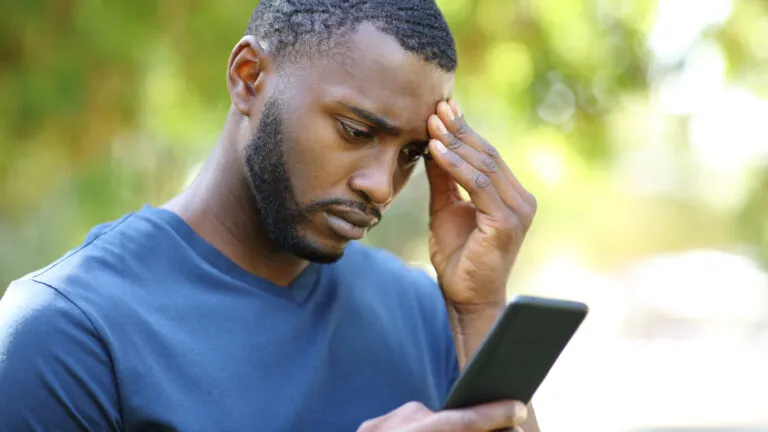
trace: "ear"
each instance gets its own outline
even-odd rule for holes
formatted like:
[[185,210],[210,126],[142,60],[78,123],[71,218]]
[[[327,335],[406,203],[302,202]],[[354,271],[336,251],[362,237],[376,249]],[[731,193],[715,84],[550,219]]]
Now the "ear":
[[227,78],[228,89],[233,104],[240,113],[245,116],[250,116],[253,108],[260,96],[265,90],[267,78],[273,73],[273,60],[261,46],[254,37],[249,35],[242,38],[234,48],[229,58]]

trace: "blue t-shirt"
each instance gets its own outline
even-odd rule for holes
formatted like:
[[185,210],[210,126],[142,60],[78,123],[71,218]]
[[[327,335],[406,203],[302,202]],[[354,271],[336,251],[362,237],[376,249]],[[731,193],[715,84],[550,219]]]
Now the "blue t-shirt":
[[13,282],[0,302],[0,431],[30,431],[354,431],[366,419],[380,416],[411,400],[438,409],[459,371],[443,298],[435,281],[421,271],[407,267],[391,254],[354,242],[348,245],[343,259],[328,265],[311,264],[289,288],[279,287],[240,268],[203,239],[173,212],[147,206],[118,220],[95,228],[80,246],[46,268]]

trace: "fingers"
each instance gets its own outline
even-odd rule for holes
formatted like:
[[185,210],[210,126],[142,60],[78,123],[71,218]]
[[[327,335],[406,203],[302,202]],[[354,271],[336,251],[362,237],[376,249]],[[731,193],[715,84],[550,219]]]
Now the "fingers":
[[457,104],[454,100],[450,100],[448,104],[456,117],[452,125],[449,121],[449,130],[455,132],[465,130],[471,133],[473,139],[469,139],[471,146],[474,141],[478,142],[479,151],[486,151],[490,157],[497,162],[508,181],[512,184],[514,188],[520,195],[522,199],[535,207],[535,198],[522,185],[518,180],[509,167],[503,160],[497,150],[467,125],[464,117]]
[[[501,211],[505,211],[506,207],[498,195],[489,176],[477,169],[472,165],[461,155],[449,148],[451,146],[457,149],[459,147],[443,142],[449,139],[444,135],[441,140],[433,139],[429,141],[429,150],[434,162],[456,182],[466,190],[478,210],[487,214],[497,214]],[[429,125],[432,129],[436,128],[436,117],[432,117]]]
[[431,410],[421,403],[417,402],[409,402],[382,416],[364,422],[357,430],[357,432],[375,432],[387,430],[393,430],[400,427],[408,425],[426,418],[433,414]]
[[452,432],[485,432],[516,427],[522,424],[527,416],[527,410],[524,404],[516,401],[502,401],[477,406],[465,409],[451,410],[442,411],[432,415],[406,429],[409,432],[431,432],[435,431]]
[[456,115],[454,110],[446,102],[440,102],[437,108],[437,116],[433,116],[430,120],[433,131],[433,136],[445,144],[448,148],[470,164],[474,169],[486,175],[507,207],[514,209],[519,207],[521,199],[511,183],[506,177],[503,169],[506,165],[496,150],[469,127],[462,117]]
[[453,100],[449,103],[439,102],[437,109],[437,115],[430,118],[429,123],[430,134],[441,141],[444,145],[479,172],[487,176],[500,198],[508,208],[513,209],[525,218],[530,215],[531,220],[536,207],[535,198],[521,185],[508,166],[501,157],[498,151],[471,128],[466,122],[457,105]]

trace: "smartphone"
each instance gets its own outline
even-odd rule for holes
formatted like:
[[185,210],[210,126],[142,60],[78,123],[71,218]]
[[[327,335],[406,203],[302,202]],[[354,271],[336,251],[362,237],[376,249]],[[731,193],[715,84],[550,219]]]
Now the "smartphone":
[[515,296],[497,320],[486,339],[455,382],[444,404],[443,409],[461,408],[504,399],[517,400],[528,404],[560,355],[585,318],[588,312],[588,306],[579,302],[528,296]]

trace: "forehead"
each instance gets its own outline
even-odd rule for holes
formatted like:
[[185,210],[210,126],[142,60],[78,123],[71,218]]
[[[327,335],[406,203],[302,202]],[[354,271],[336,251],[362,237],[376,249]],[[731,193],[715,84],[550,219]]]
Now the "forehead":
[[306,87],[301,91],[311,102],[324,103],[340,102],[362,108],[381,116],[402,129],[425,131],[427,118],[433,113],[438,102],[451,97],[453,89],[453,74],[442,70],[437,66],[422,59],[418,55],[408,52],[392,37],[380,31],[368,23],[364,23],[351,33],[346,43],[335,49],[338,53],[314,62],[305,81]]

